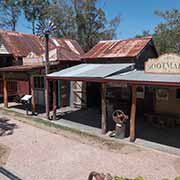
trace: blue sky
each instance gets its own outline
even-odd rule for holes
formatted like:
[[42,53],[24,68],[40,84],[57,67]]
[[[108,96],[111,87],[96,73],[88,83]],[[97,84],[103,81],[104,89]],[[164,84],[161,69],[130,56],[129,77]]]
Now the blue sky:
[[[110,19],[117,15],[121,15],[121,22],[118,28],[117,33],[117,38],[119,39],[123,39],[133,37],[137,34],[139,34],[144,30],[150,30],[150,32],[153,32],[154,28],[158,23],[162,22],[162,18],[158,17],[159,16],[154,15],[154,11],[158,9],[161,10],[169,10],[175,8],[180,10],[180,0],[100,0],[99,4],[98,5],[104,8],[104,9],[106,13],[107,19]],[[19,24],[18,22],[18,24],[17,31],[29,33],[31,33],[31,30],[25,27],[27,24],[26,20],[22,17],[21,16]]]

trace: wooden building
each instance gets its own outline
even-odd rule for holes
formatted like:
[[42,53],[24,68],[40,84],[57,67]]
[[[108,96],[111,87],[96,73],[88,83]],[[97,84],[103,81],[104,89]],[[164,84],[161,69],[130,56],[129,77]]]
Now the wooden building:
[[[0,59],[3,63],[0,69],[1,80],[0,82],[1,92],[0,90],[1,96],[4,95],[4,100],[6,107],[7,105],[8,97],[17,95],[20,96],[33,93],[33,103],[40,105],[45,105],[44,96],[44,81],[45,69],[44,65],[45,61],[45,56],[44,54],[45,50],[44,41],[38,37],[34,35],[27,34],[15,32],[7,31],[0,30]],[[81,61],[80,57],[83,53],[83,51],[79,45],[75,40],[67,39],[59,38],[61,39],[51,38],[49,41],[49,66],[50,72],[52,72],[79,64]],[[58,88],[63,88],[67,89],[70,85],[65,82],[58,82]],[[68,96],[66,95],[63,99],[59,99],[58,104],[62,103],[68,105]],[[51,91],[50,94],[51,97]]]
[[[135,105],[136,99],[131,95],[136,89],[130,85],[120,83],[112,83],[112,81],[107,78],[118,74],[124,74],[138,70],[142,70],[144,67],[144,63],[150,58],[157,58],[158,54],[155,47],[153,42],[152,37],[145,37],[143,38],[138,38],[123,40],[101,41],[94,47],[88,52],[82,56],[83,64],[52,73],[46,77],[47,81],[65,80],[70,81],[82,82],[84,89],[78,90],[79,94],[78,97],[82,97],[82,99],[79,98],[81,102],[86,104],[85,107],[88,108],[92,108],[93,105],[100,109],[102,115],[101,118],[101,123],[102,133],[104,133],[108,130],[111,129],[112,119],[110,123],[108,116],[111,116],[112,110],[117,109],[121,109],[129,115],[135,113]],[[134,139],[132,133],[131,134],[131,139]],[[133,105],[131,109],[131,102],[133,102]],[[55,107],[57,102],[54,102]],[[113,104],[110,109],[110,104]],[[131,117],[134,119],[132,115]]]

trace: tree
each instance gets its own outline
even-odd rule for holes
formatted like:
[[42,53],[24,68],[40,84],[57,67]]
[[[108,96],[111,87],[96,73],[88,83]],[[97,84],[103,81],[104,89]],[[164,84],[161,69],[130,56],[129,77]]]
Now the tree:
[[109,21],[107,21],[104,10],[102,8],[98,8],[97,5],[97,0],[71,0],[67,1],[61,0],[57,1],[57,0],[52,3],[50,10],[52,18],[57,27],[59,27],[58,34],[56,34],[60,37],[64,37],[76,39],[81,45],[84,50],[87,51],[91,48],[99,41],[105,39],[112,39],[114,38],[116,34],[116,30],[120,22],[120,18],[121,17],[117,16],[113,19]]
[[180,41],[180,13],[178,10],[174,9],[173,10],[165,11],[166,12],[159,11],[155,11],[155,14],[163,18],[164,22],[159,24],[155,27],[154,39],[156,43],[158,50],[159,48],[160,53],[177,52],[179,51],[179,45],[178,45]]
[[77,39],[80,43],[84,49],[86,51],[87,51],[95,45],[98,41],[106,39],[112,39],[115,37],[116,33],[116,29],[120,22],[120,17],[118,16],[113,19],[109,22],[107,21],[104,10],[101,8],[97,8],[97,0],[73,0],[73,4],[75,12],[76,17],[77,33]]
[[147,36],[152,36],[152,35],[149,30],[145,30],[141,33],[143,34],[139,34],[135,36],[138,38],[139,38]]
[[[155,14],[163,18],[163,22],[159,24],[155,27],[154,33],[152,35],[155,42],[157,48],[160,53],[160,54],[167,53],[171,52],[180,53],[180,13],[178,10],[174,9],[172,10],[171,10],[163,12],[158,10],[159,11],[155,11]],[[136,35],[136,37],[140,37],[147,36],[151,35],[150,32],[151,31],[145,30],[140,35]]]
[[27,20],[27,21],[31,22],[31,28],[34,35],[35,33],[35,28],[38,21],[45,18],[45,15],[48,13],[47,10],[49,3],[49,1],[47,0],[21,0],[21,2],[23,10],[25,17]]
[[1,0],[0,3],[1,4],[0,9],[0,27],[4,29],[11,29],[13,31],[17,30],[16,29],[17,22],[21,12],[20,7],[20,1],[18,0]]
[[68,4],[70,3],[70,0],[67,4],[67,1],[59,0],[61,1],[54,0],[50,6],[49,5],[48,11],[48,15],[47,13],[48,18],[49,18],[53,21],[57,28],[57,29],[54,35],[58,37],[60,37],[71,38],[76,39],[77,35],[76,34],[76,30],[75,15],[74,11],[72,7],[72,4]]

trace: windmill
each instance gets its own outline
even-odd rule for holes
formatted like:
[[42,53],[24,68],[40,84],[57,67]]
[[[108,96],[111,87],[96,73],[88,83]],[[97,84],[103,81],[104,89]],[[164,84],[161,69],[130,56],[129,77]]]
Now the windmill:
[[[45,20],[41,20],[37,25],[36,32],[38,36],[45,38],[45,75],[47,75],[49,71],[49,37],[56,31],[56,27],[53,22],[49,19],[43,19]],[[49,111],[48,90],[48,81],[46,81],[45,84],[45,97],[46,111],[46,115],[48,119],[50,119],[49,116]]]

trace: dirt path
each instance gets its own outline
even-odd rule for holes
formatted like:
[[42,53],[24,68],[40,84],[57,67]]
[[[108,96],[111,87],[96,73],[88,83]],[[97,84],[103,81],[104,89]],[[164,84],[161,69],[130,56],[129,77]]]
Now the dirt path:
[[119,151],[115,150],[112,151],[106,148],[100,147],[92,143],[90,144],[84,143],[77,138],[73,139],[68,138],[61,135],[54,134],[44,130],[13,120],[7,122],[10,124],[15,124],[14,128],[11,133],[0,137],[0,143],[1,143],[11,148],[11,152],[5,167],[14,171],[26,180],[67,180],[65,179],[74,180],[86,180],[89,172],[94,170],[105,173],[109,172],[115,175],[118,175],[130,177],[135,177],[139,175],[143,176],[147,180],[160,180],[163,178],[167,177],[172,179],[180,173],[180,158],[163,153],[144,149],[138,150],[132,146],[128,146],[124,145]]

